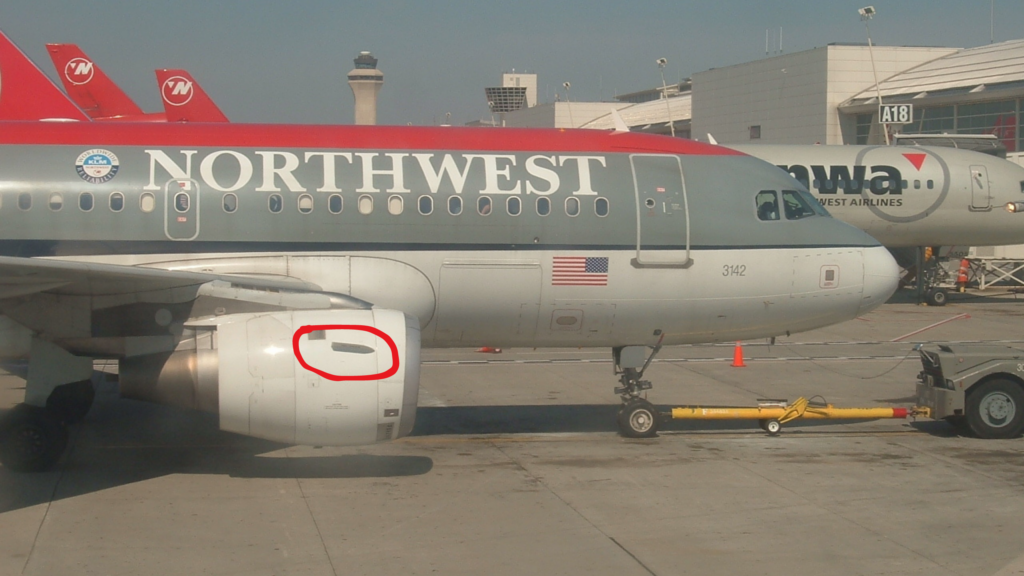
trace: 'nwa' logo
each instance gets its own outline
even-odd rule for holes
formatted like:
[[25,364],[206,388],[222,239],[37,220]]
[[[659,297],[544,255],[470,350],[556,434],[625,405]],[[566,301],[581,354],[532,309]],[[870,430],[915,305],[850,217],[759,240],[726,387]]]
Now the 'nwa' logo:
[[[843,194],[859,195],[866,188],[875,195],[902,195],[902,174],[896,167],[885,165],[870,166],[871,173],[868,177],[868,167],[863,165],[853,166],[852,174],[849,166],[833,166],[813,165],[809,168],[801,165],[779,165],[779,167],[788,172],[810,190],[817,189],[819,194],[837,194],[841,189]],[[812,187],[811,175],[813,175],[813,188]]]
[[75,85],[80,85],[88,83],[93,78],[94,72],[94,66],[92,62],[84,58],[77,57],[69,60],[65,66],[64,71],[65,78],[71,83]]
[[170,105],[175,106],[181,106],[187,104],[191,99],[194,92],[193,83],[189,80],[181,76],[173,76],[164,81],[161,87],[161,94],[164,101]]

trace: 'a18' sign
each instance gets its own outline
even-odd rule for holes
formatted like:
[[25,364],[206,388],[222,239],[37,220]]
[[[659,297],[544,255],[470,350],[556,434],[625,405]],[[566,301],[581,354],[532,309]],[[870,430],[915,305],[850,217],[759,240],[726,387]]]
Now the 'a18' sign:
[[907,124],[913,121],[913,104],[896,104],[884,105],[879,105],[879,118],[881,124]]

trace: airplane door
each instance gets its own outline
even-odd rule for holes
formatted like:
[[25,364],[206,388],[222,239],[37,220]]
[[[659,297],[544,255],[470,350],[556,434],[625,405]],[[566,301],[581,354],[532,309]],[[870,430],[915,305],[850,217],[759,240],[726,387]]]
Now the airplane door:
[[991,207],[991,197],[989,193],[989,182],[987,174],[987,170],[985,166],[973,165],[970,168],[971,174],[972,200],[971,208],[974,210],[989,210]]
[[637,266],[683,266],[690,266],[689,217],[685,183],[679,158],[671,155],[656,155],[636,154],[630,156],[634,182],[637,210],[637,252],[633,263]]
[[172,240],[193,240],[199,235],[199,201],[200,191],[198,183],[191,179],[175,179],[169,181],[165,186],[165,235]]

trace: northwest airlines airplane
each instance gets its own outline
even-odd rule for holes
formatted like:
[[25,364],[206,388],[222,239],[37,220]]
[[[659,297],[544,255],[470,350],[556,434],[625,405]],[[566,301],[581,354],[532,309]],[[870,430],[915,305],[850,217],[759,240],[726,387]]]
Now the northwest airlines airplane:
[[[795,177],[836,217],[866,231],[899,255],[909,248],[951,246],[986,246],[1024,243],[1024,224],[1016,214],[1015,205],[1024,199],[1024,168],[1000,158],[971,151],[939,147],[757,145],[739,145],[730,147],[775,164]],[[930,304],[941,305],[946,301],[944,290],[929,287],[924,296]]]
[[898,269],[889,252],[865,232],[832,218],[796,181],[768,163],[725,148],[649,135],[590,131],[278,125],[59,122],[85,116],[30,77],[21,53],[9,43],[0,46],[0,199],[0,350],[6,358],[28,358],[25,402],[5,417],[0,462],[16,470],[42,470],[57,461],[67,441],[67,424],[83,417],[93,397],[90,379],[94,358],[117,359],[122,396],[217,412],[221,429],[283,442],[320,445],[350,445],[391,440],[410,433],[415,419],[421,346],[586,346],[611,348],[620,384],[620,428],[625,436],[652,436],[658,428],[658,412],[644,397],[643,372],[662,345],[759,338],[808,330],[853,318],[882,304],[895,291]]
[[93,120],[105,121],[208,122],[228,122],[227,118],[188,72],[181,70],[155,70],[165,113],[146,113],[105,74],[76,44],[47,44],[48,52],[69,97]]

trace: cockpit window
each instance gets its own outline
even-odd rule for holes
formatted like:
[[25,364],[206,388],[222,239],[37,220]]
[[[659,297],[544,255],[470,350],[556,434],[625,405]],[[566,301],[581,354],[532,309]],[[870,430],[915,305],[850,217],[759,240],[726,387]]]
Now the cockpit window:
[[780,219],[780,214],[779,210],[777,193],[772,190],[765,190],[758,193],[755,198],[755,204],[757,208],[757,215],[759,220],[766,221],[776,221]]
[[808,195],[794,190],[782,190],[782,201],[785,214],[787,220],[797,220],[808,217],[819,215],[824,211],[816,201]]

